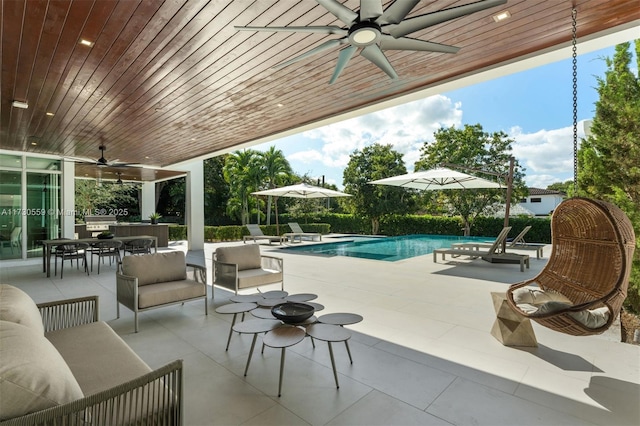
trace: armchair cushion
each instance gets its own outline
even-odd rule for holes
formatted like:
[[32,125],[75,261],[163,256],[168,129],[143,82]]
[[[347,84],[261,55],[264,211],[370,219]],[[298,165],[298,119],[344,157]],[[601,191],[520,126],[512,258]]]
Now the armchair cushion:
[[41,335],[44,335],[44,328],[41,316],[39,310],[33,300],[22,290],[16,287],[2,283],[0,286],[0,320],[7,321],[23,325],[37,332]]
[[82,390],[64,359],[50,342],[40,333],[26,326],[6,321],[0,321],[0,395],[0,421],[73,401],[84,397]]
[[277,282],[282,281],[283,279],[281,271],[262,269],[252,269],[238,272],[238,288],[241,289],[260,286]]
[[238,271],[242,271],[252,269],[261,269],[261,257],[259,245],[242,245],[244,246],[221,247],[216,250],[216,260],[220,262],[234,264],[238,265]]
[[138,308],[142,309],[150,307],[157,306],[181,300],[186,300],[199,297],[206,296],[206,287],[201,283],[197,283],[193,281],[182,280],[178,281],[174,281],[158,283],[151,286],[143,286],[138,288]]
[[121,384],[152,371],[142,359],[127,345],[122,340],[109,325],[103,322],[96,322],[75,327],[62,329],[47,333],[46,337],[65,360],[69,370],[75,376],[83,393],[88,396]]
[[138,278],[138,285],[141,286],[163,282],[185,280],[187,277],[185,255],[183,251],[173,251],[175,252],[157,253],[153,255],[127,256],[123,257],[122,262],[122,270],[124,275],[130,276]]

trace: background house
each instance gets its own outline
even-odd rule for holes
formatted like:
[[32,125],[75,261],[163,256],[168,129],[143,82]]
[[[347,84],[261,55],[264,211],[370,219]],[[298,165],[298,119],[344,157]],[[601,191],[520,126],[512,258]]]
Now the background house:
[[556,206],[560,204],[566,196],[566,194],[559,191],[536,188],[529,188],[529,195],[519,201],[518,206],[522,207],[529,211],[533,212],[537,216],[547,216],[551,214],[556,207]]

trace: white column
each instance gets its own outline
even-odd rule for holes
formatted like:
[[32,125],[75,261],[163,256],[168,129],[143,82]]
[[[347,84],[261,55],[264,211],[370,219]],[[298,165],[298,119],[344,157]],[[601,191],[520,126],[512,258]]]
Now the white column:
[[151,214],[155,212],[155,182],[145,182],[142,184],[141,197],[141,220],[147,220]]
[[186,224],[188,228],[188,250],[204,250],[204,168],[203,161],[199,160],[188,164],[183,168],[187,171],[186,182],[186,198],[185,202],[186,218]]
[[62,237],[67,238],[74,238],[75,232],[75,163],[71,161],[63,161],[62,168],[62,179],[63,181],[61,186],[62,212],[62,216],[60,220],[62,227]]

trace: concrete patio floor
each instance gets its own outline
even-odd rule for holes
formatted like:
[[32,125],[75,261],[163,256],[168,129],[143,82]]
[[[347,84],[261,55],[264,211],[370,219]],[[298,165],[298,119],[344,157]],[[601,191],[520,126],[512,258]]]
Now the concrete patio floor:
[[[185,363],[185,425],[608,425],[640,425],[640,347],[617,342],[619,335],[615,331],[596,337],[570,337],[533,324],[539,345],[536,349],[505,347],[489,333],[495,318],[490,292],[505,291],[509,284],[535,275],[548,260],[531,258],[531,269],[521,274],[517,265],[501,265],[458,259],[434,263],[431,254],[397,262],[389,262],[342,257],[322,257],[282,252],[279,245],[261,245],[261,250],[284,258],[285,290],[293,293],[316,293],[326,309],[319,313],[352,312],[364,316],[363,322],[348,327],[352,332],[350,344],[354,362],[350,364],[343,344],[333,345],[341,388],[335,387],[327,345],[321,342],[313,348],[309,338],[287,350],[282,397],[277,397],[280,350],[266,348],[263,355],[256,348],[247,377],[243,374],[252,335],[233,335],[228,352],[224,350],[232,316],[214,313],[216,307],[229,302],[230,293],[216,288],[214,301],[209,298],[209,315],[205,317],[201,301],[146,312],[140,316],[140,333],[133,333],[133,313],[122,307],[120,319],[116,319],[114,267],[101,266],[101,273],[87,276],[73,268],[65,268],[65,277],[46,278],[38,261],[2,263],[0,282],[19,286],[38,302],[94,294],[100,295],[100,315],[153,369],[180,357]],[[217,246],[243,244],[237,243],[207,244],[204,251],[187,253],[190,261],[207,265],[211,281],[211,256]],[[186,250],[183,242],[177,242],[169,249]],[[280,286],[269,286],[261,290],[276,289]]]

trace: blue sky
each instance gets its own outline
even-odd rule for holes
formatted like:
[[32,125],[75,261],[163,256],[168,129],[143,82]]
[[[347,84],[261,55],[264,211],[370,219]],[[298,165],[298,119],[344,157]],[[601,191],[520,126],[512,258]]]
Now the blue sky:
[[[383,110],[253,147],[259,150],[265,150],[274,145],[283,152],[295,172],[317,178],[324,175],[326,181],[342,188],[342,174],[353,152],[373,143],[392,144],[395,150],[401,152],[408,170],[413,172],[413,165],[419,156],[419,150],[425,141],[433,141],[433,134],[438,128],[480,123],[486,132],[504,131],[514,140],[513,153],[525,170],[525,180],[529,187],[545,188],[551,183],[573,179],[572,100],[572,61],[568,59],[482,83]],[[578,121],[592,119],[598,97],[596,77],[604,76],[606,65],[603,57],[613,57],[614,47],[604,49],[578,56]],[[581,124],[579,124],[579,137],[583,136]]]

